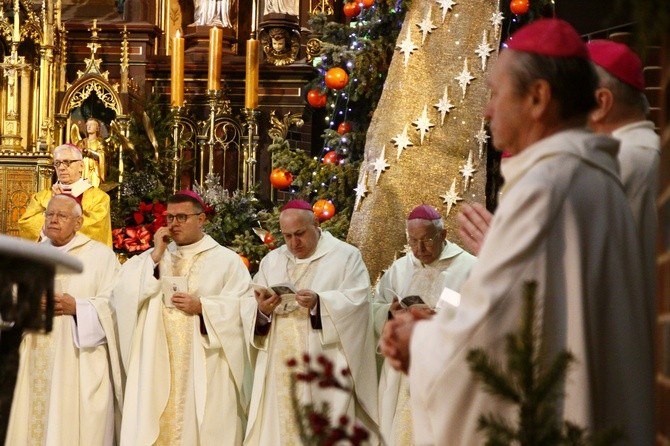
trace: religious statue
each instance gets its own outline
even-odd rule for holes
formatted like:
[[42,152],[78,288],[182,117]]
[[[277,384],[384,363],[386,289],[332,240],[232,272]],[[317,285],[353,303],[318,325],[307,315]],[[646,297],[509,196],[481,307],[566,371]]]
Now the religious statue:
[[278,66],[288,65],[294,62],[297,56],[300,44],[299,34],[286,27],[272,27],[261,32],[261,38],[263,49],[268,62]]
[[106,167],[105,158],[106,145],[103,139],[100,135],[100,124],[98,120],[92,117],[87,119],[86,124],[86,138],[82,139],[79,138],[79,130],[75,123],[72,128],[71,135],[73,143],[82,150],[84,168],[82,173],[82,177],[90,182],[95,187],[99,187],[105,180]]
[[300,0],[266,0],[264,6],[264,15],[271,14],[285,14],[295,16],[299,16],[299,12]]
[[231,0],[195,0],[195,11],[194,15],[195,21],[195,25],[211,26],[212,25],[220,25],[224,28],[232,28],[232,24],[229,17],[229,12],[231,4]]

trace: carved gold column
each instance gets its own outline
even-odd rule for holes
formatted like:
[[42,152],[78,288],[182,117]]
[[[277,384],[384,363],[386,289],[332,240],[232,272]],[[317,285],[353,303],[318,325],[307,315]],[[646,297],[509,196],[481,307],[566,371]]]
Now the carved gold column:
[[50,151],[53,146],[54,116],[53,104],[55,103],[55,93],[54,82],[55,78],[54,67],[54,15],[53,0],[47,0],[46,4],[43,4],[43,32],[40,52],[38,120],[40,127],[38,141],[38,146],[39,150]]

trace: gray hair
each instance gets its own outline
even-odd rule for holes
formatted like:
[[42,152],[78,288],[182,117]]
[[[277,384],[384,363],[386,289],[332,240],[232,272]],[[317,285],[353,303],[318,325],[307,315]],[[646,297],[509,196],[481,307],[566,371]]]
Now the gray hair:
[[65,150],[66,150],[70,151],[71,155],[72,155],[73,159],[79,160],[83,160],[83,156],[81,152],[76,146],[69,144],[63,144],[61,145],[56,147],[53,151],[54,158],[58,153],[59,153]]
[[611,91],[615,103],[620,104],[628,108],[634,109],[644,113],[646,117],[649,113],[650,106],[645,94],[617,78],[598,65],[594,64],[595,70],[598,76],[599,83],[599,87],[606,88]]
[[523,52],[507,49],[516,53],[512,67],[517,94],[525,94],[532,83],[538,80],[545,80],[550,86],[553,98],[559,103],[559,117],[564,120],[579,116],[585,116],[596,107],[595,91],[598,84],[597,76],[590,61],[586,59],[572,57],[558,58]]

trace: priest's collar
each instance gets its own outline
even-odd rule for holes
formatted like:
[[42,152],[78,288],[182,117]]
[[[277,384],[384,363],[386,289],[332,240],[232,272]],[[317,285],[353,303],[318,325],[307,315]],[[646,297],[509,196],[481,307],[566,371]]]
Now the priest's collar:
[[312,255],[306,258],[300,259],[296,257],[289,251],[287,246],[285,245],[281,248],[285,249],[284,254],[293,262],[297,264],[308,263],[319,259],[331,251],[336,245],[336,239],[328,231],[323,231],[319,228],[320,235],[318,240],[316,249]]
[[175,255],[185,258],[193,256],[199,253],[213,248],[219,244],[207,234],[203,234],[203,237],[198,241],[194,243],[188,245],[184,245],[178,246],[173,240],[168,246],[168,251]]
[[407,254],[411,256],[412,263],[417,266],[428,267],[433,267],[438,265],[441,261],[449,259],[454,257],[458,255],[463,252],[463,249],[455,243],[451,243],[445,240],[445,244],[439,256],[436,260],[429,264],[424,264],[417,258],[413,254],[411,250]]

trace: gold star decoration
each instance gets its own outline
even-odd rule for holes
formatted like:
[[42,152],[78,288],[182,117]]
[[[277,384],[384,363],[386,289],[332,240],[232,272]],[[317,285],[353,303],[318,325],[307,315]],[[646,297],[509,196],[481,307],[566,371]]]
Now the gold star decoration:
[[404,66],[407,67],[409,60],[411,54],[418,49],[411,39],[411,29],[412,28],[408,27],[407,32],[407,36],[400,44],[396,46],[404,56]]
[[485,129],[485,122],[482,118],[480,130],[476,133],[474,137],[478,144],[478,159],[482,159],[484,146],[487,142],[489,138],[490,138]]
[[491,16],[489,20],[494,28],[494,35],[497,35],[498,31],[498,30],[501,26],[504,20],[504,16],[502,12],[496,12],[491,14]]
[[412,124],[417,127],[417,129],[420,133],[420,141],[422,145],[425,137],[425,136],[430,130],[435,125],[428,119],[427,109],[427,105],[424,106],[421,116],[415,121]]
[[415,25],[419,28],[422,35],[421,45],[423,45],[426,39],[427,35],[437,28],[433,23],[431,19],[431,7],[429,6],[427,10],[426,14],[422,21]]
[[354,190],[356,193],[356,197],[354,207],[354,211],[358,209],[362,200],[368,192],[367,185],[367,178],[368,174],[367,170],[364,170],[362,177],[358,183],[357,186]]
[[458,81],[460,86],[462,90],[462,96],[464,97],[466,93],[466,89],[471,82],[474,78],[468,68],[467,59],[465,57],[463,70],[460,72],[458,76],[453,79]]
[[375,185],[377,184],[380,177],[383,172],[390,167],[385,158],[385,145],[384,145],[381,152],[379,157],[374,161],[373,166],[373,170],[376,174],[375,179]]
[[450,101],[448,95],[448,86],[445,86],[443,97],[439,101],[438,103],[433,106],[435,107],[440,114],[441,120],[441,126],[443,126],[446,115],[454,106]]
[[488,37],[487,32],[488,31],[484,30],[481,44],[476,48],[475,52],[481,60],[482,72],[486,69],[487,60],[489,56],[493,49],[488,42]]
[[453,206],[455,206],[459,201],[463,201],[456,191],[456,178],[454,178],[451,184],[450,189],[445,192],[445,194],[439,197],[443,199],[443,203],[447,205],[447,214],[448,216]]
[[401,155],[403,150],[409,147],[413,146],[413,144],[408,136],[408,124],[405,124],[404,128],[402,133],[397,135],[395,138],[392,138],[392,141],[397,148],[397,159],[399,159]]
[[476,171],[476,169],[473,163],[473,157],[472,150],[470,150],[466,163],[461,167],[460,172],[463,178],[464,182],[463,187],[463,191],[467,191],[469,189],[470,183]]
[[447,12],[448,12],[452,9],[455,4],[456,6],[456,2],[452,0],[436,0],[437,5],[438,4],[442,11],[442,22],[444,22]]

